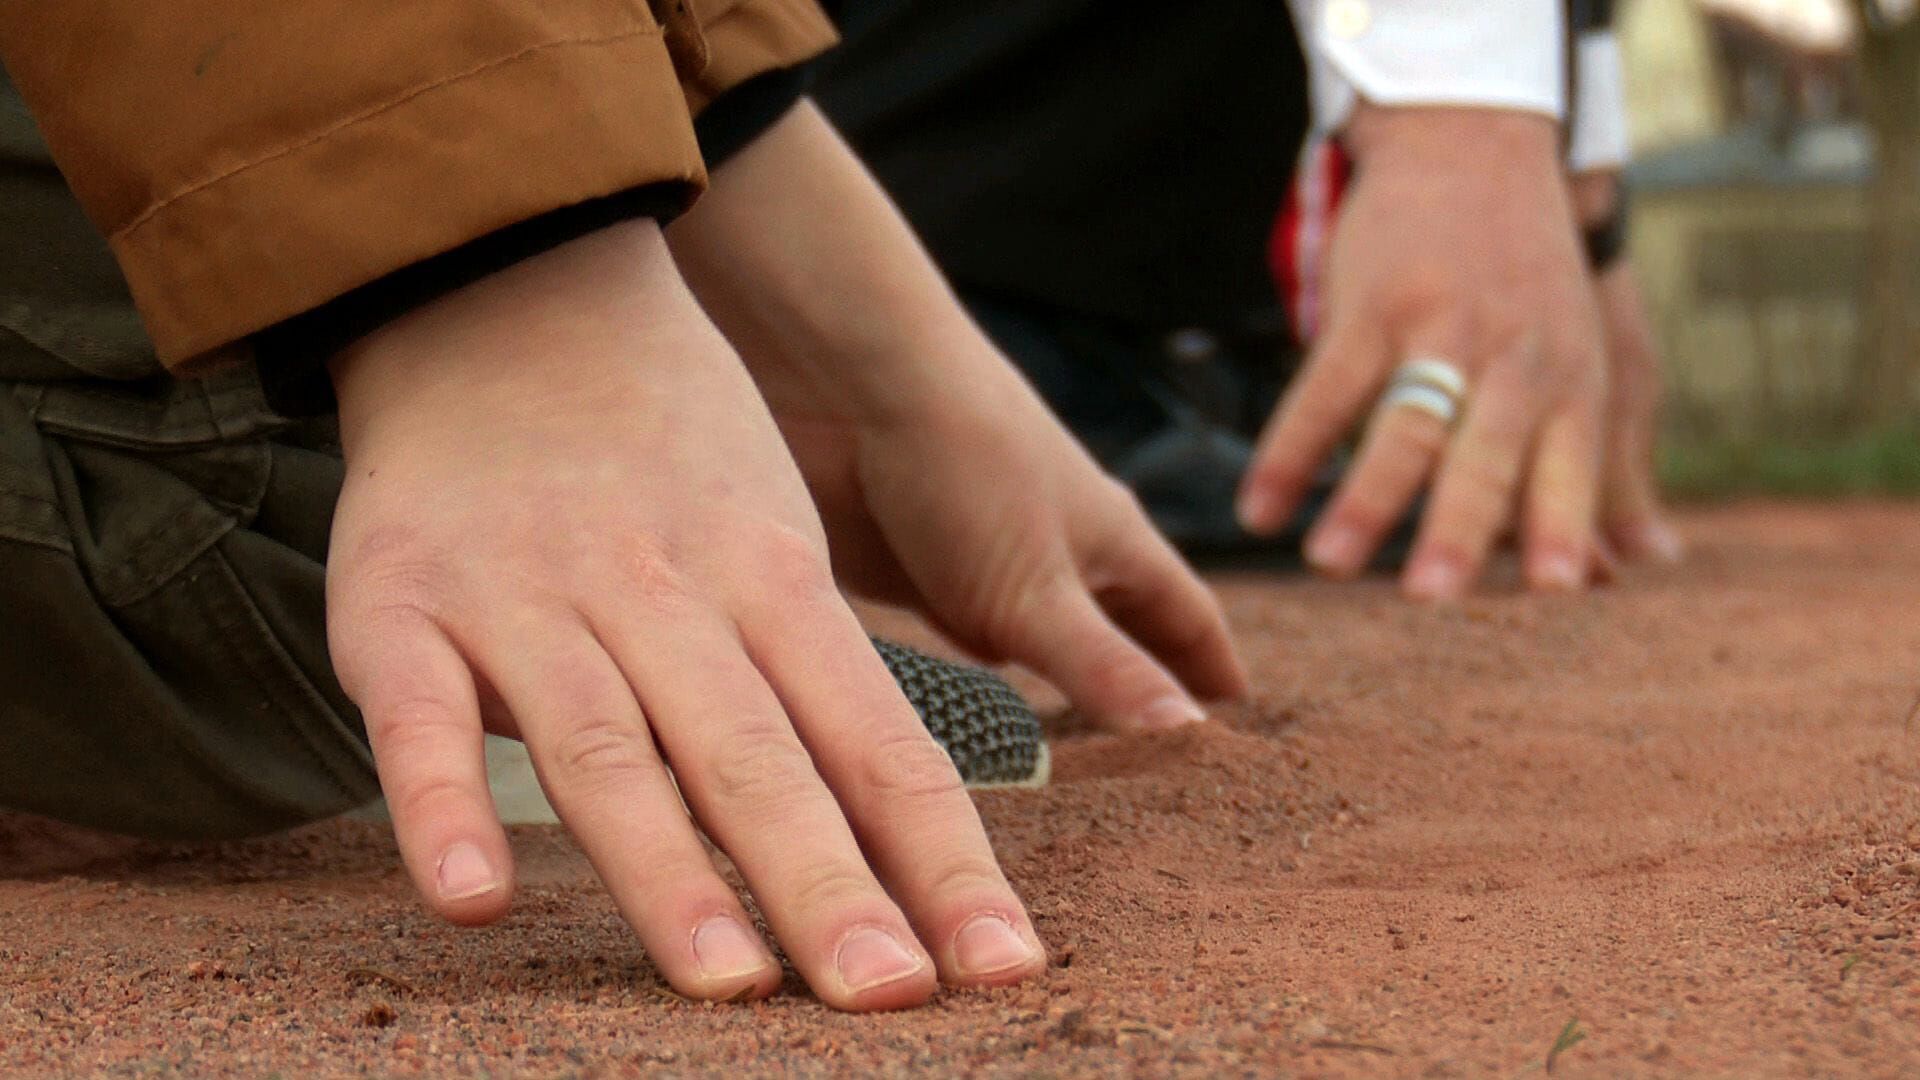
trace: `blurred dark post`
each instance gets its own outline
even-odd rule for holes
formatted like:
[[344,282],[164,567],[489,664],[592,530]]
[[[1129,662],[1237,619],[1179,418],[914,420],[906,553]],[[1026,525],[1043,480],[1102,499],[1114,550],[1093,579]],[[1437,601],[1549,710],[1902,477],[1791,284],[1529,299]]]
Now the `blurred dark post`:
[[1856,383],[1869,415],[1886,422],[1911,418],[1914,403],[1913,385],[1920,368],[1920,13],[1910,12],[1896,21],[1888,12],[1885,0],[1852,0],[1861,28],[1859,62],[1864,111],[1875,141],[1875,171],[1869,198],[1868,276],[1862,340],[1862,376]]

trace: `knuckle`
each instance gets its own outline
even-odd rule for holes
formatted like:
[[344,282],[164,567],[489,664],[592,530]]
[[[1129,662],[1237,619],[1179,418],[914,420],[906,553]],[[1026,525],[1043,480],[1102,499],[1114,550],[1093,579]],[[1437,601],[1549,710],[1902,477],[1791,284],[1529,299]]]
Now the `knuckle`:
[[792,910],[816,913],[829,913],[853,909],[869,903],[877,888],[871,877],[838,860],[822,857],[796,869],[791,887],[782,891]]
[[470,725],[462,721],[453,707],[438,698],[425,696],[400,697],[392,704],[363,713],[363,722],[370,742],[382,757],[388,759],[405,759],[417,754],[433,754],[441,752],[450,739],[466,737]]
[[429,775],[397,784],[386,793],[390,812],[398,821],[419,822],[460,810],[472,799],[472,793],[467,786],[451,775]]
[[437,547],[423,538],[417,526],[402,523],[377,526],[354,538],[332,557],[332,566],[346,571],[328,583],[344,586],[350,597],[363,600],[367,606],[431,607],[451,591],[451,566]]
[[981,897],[1005,896],[1011,892],[1004,878],[993,864],[973,856],[960,856],[951,860],[937,872],[931,883],[931,891],[934,896],[959,901],[964,900],[968,908],[977,907]]
[[559,786],[592,792],[606,790],[638,779],[654,766],[655,757],[649,742],[629,725],[610,716],[577,720],[555,739],[551,756]]
[[965,791],[958,772],[947,752],[929,736],[915,733],[884,739],[870,749],[865,760],[864,778],[870,790],[884,797],[927,799],[950,798]]
[[715,798],[764,811],[802,799],[817,778],[808,753],[792,732],[770,724],[749,725],[723,738],[707,770]]
[[616,556],[618,580],[622,589],[621,602],[654,610],[681,606],[689,602],[697,593],[683,568],[683,560],[672,546],[654,538],[634,538],[624,542]]
[[799,529],[775,522],[760,528],[750,542],[750,564],[761,567],[764,587],[784,600],[807,605],[836,594],[827,554],[817,538]]

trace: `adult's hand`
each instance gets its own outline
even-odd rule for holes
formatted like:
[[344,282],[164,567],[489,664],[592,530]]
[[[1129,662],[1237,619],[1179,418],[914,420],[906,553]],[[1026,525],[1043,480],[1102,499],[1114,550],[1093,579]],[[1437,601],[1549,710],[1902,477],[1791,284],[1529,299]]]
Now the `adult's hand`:
[[[1594,286],[1610,373],[1611,393],[1607,412],[1604,466],[1600,508],[1600,537],[1612,551],[1629,560],[1679,561],[1684,545],[1666,519],[1659,497],[1655,463],[1657,424],[1661,387],[1659,356],[1644,298],[1629,260],[1623,256],[1594,275]],[[1622,195],[1617,174],[1610,170],[1592,170],[1573,177],[1572,198],[1582,225],[1593,228],[1615,214]]]
[[1661,391],[1659,359],[1643,297],[1630,262],[1623,260],[1601,272],[1594,281],[1604,327],[1612,390],[1608,408],[1606,449],[1601,504],[1601,535],[1614,551],[1628,559],[1674,563],[1684,556],[1684,544],[1666,517],[1659,494],[1655,462],[1658,411]]
[[335,361],[348,477],[338,505],[328,580],[329,642],[342,684],[362,709],[408,871],[433,907],[457,923],[487,922],[505,911],[513,879],[508,844],[491,806],[482,757],[482,726],[526,742],[545,790],[666,978],[685,995],[719,999],[766,994],[780,984],[780,968],[704,847],[694,822],[734,861],[792,962],[824,1001],[847,1010],[901,1007],[927,999],[938,975],[960,984],[1010,983],[1043,967],[1044,955],[1021,904],[1004,879],[958,775],[895,685],[832,581],[822,532],[803,485],[744,369],[680,284],[656,225],[639,221],[589,235],[455,292],[379,330]]
[[707,198],[668,230],[674,253],[703,304],[741,352],[789,441],[827,525],[836,575],[853,591],[919,608],[964,645],[989,658],[1021,661],[1055,684],[1080,708],[1111,727],[1164,726],[1202,719],[1198,697],[1239,696],[1247,686],[1217,601],[1152,526],[1128,491],[1105,475],[966,316],[903,220],[817,110],[804,102],[717,172]]
[[[1263,435],[1241,491],[1240,514],[1249,530],[1268,534],[1286,525],[1327,456],[1361,423],[1366,430],[1352,467],[1307,541],[1307,559],[1322,572],[1345,577],[1360,572],[1424,487],[1431,493],[1402,579],[1406,592],[1421,599],[1455,599],[1473,586],[1496,540],[1518,527],[1530,586],[1578,590],[1586,580],[1593,547],[1607,373],[1591,287],[1578,244],[1554,123],[1544,117],[1496,108],[1356,108],[1346,136],[1356,161],[1356,181],[1340,213],[1330,256],[1324,332]],[[1415,408],[1373,408],[1401,363],[1425,356],[1456,365],[1469,384],[1456,429]]]

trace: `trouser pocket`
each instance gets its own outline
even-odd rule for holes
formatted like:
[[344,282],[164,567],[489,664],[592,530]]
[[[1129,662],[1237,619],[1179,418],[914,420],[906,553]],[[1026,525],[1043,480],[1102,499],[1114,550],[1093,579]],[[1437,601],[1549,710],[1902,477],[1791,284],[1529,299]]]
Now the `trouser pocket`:
[[[0,644],[0,804],[121,833],[173,838],[220,837],[265,832],[325,817],[365,802],[378,792],[359,719],[335,683],[326,655],[323,605],[325,522],[339,483],[338,457],[276,441],[236,387],[96,382],[62,386],[15,386],[0,395]],[[229,409],[182,424],[166,419],[182,400],[210,401],[230,393]]]

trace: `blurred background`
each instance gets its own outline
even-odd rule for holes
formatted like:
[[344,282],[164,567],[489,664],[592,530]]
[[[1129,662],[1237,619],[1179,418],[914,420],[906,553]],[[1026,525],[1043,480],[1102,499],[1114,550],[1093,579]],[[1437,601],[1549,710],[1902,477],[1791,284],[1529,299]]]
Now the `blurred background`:
[[1812,494],[1878,491],[1920,493],[1920,23],[1915,0],[1624,0],[1617,23],[1626,65],[1635,147],[1632,255],[1644,284],[1667,367],[1663,477],[1678,494],[1709,494],[1760,490]]

